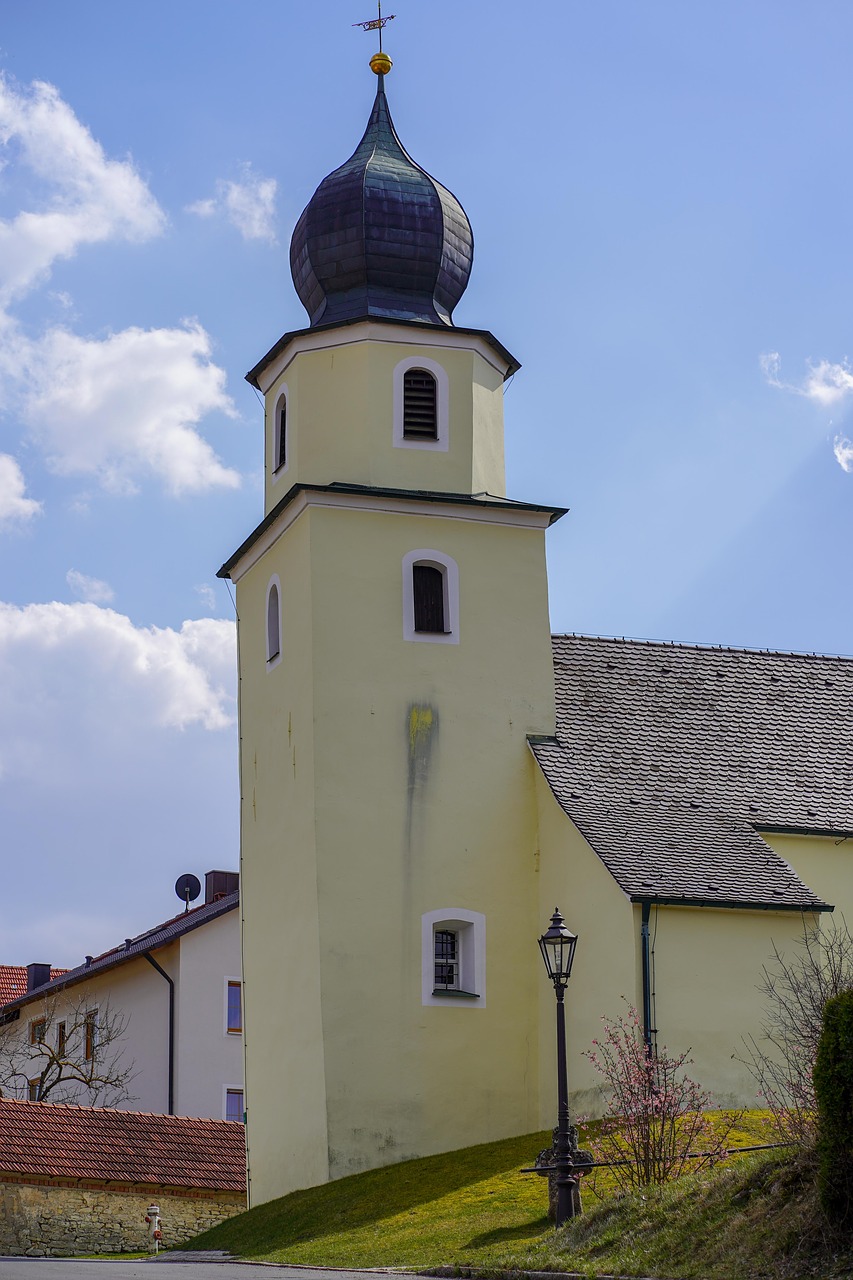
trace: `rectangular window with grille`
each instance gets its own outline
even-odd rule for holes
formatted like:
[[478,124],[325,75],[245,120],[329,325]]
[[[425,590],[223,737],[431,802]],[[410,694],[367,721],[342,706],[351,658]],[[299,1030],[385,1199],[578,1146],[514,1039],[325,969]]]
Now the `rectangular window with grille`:
[[436,379],[428,370],[415,368],[405,372],[403,383],[403,439],[437,440],[438,436],[437,391]]
[[231,1121],[243,1122],[244,1118],[244,1095],[242,1090],[228,1089],[226,1092],[226,1110],[225,1119]]
[[457,990],[459,986],[459,937],[457,931],[447,930],[436,930],[434,936],[434,985],[437,990]]

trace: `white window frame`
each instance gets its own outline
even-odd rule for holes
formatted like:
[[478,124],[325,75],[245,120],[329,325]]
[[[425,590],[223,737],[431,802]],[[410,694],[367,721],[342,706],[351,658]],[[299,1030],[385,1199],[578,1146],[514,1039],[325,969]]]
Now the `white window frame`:
[[[272,455],[270,463],[270,473],[272,485],[276,485],[282,477],[288,473],[291,459],[291,406],[289,389],[286,383],[282,383],[278,388],[275,395],[272,426],[270,436],[272,447]],[[279,408],[283,399],[285,403],[286,412],[285,431],[285,462],[283,466],[276,468],[276,462],[279,455]]]
[[[402,566],[403,614],[403,638],[408,641],[447,644],[458,644],[460,639],[459,610],[459,570],[455,560],[438,550],[422,548],[408,552],[403,558]],[[416,564],[426,564],[439,570],[442,574],[444,590],[444,612],[445,632],[420,632],[415,630],[414,604],[413,569]]]
[[[422,1006],[451,1006],[482,1008],[486,1007],[486,919],[484,914],[464,908],[452,907],[427,912],[422,917]],[[435,932],[446,929],[457,933],[459,941],[459,989],[436,990],[434,984],[435,946]]]
[[[264,625],[266,661],[267,670],[271,670],[279,664],[281,660],[283,649],[282,620],[282,593],[279,575],[275,574],[269,580],[265,594]],[[271,640],[269,624],[269,616],[270,598],[273,588],[277,590],[278,610],[278,654],[270,656]]]
[[241,1123],[246,1111],[246,1101],[244,1084],[229,1083],[222,1086],[222,1116],[223,1120],[227,1119],[227,1105],[229,1092],[240,1092],[243,1098],[243,1104],[241,1116]]
[[229,988],[231,984],[239,985],[240,993],[241,1025],[243,1021],[243,996],[242,979],[237,976],[233,975],[224,977],[224,991],[223,998],[224,1002],[223,1017],[223,1031],[226,1037],[230,1039],[241,1038],[243,1033],[242,1024],[240,1031],[229,1030],[228,1021],[228,1004]]
[[[432,451],[447,452],[449,448],[449,380],[446,370],[436,361],[424,356],[406,357],[395,366],[393,373],[393,447]],[[422,367],[435,377],[437,385],[436,407],[437,417],[437,438],[430,440],[404,437],[404,377],[407,371]]]

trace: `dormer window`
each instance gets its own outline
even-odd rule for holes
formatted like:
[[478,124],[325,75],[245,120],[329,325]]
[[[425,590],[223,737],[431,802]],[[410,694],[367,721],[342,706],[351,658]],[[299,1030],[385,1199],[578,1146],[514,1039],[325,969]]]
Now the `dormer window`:
[[277,401],[274,417],[274,472],[279,472],[287,466],[287,402],[286,395],[282,394]]
[[421,368],[411,368],[405,372],[403,382],[403,439],[424,440],[438,440],[438,410],[437,383],[435,378],[428,370]]

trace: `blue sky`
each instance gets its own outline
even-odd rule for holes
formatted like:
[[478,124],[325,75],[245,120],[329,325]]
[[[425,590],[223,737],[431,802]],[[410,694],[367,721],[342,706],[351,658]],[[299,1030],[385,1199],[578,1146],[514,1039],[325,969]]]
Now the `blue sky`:
[[[301,4],[267,0],[151,0],[144,6],[41,0],[0,7],[0,534],[5,557],[0,609],[0,798],[6,853],[0,961],[73,963],[171,914],[176,875],[236,865],[238,836],[233,609],[215,570],[261,518],[261,408],[242,376],[284,331],[306,323],[290,282],[286,250],[294,222],[319,180],[354,150],[376,85],[367,65],[374,41],[350,25],[373,14],[371,0]],[[506,392],[509,494],[572,508],[551,534],[549,565],[554,630],[851,653],[850,555],[853,526],[853,373],[848,365],[853,259],[850,250],[853,7],[844,3],[598,0],[593,6],[545,0],[529,12],[508,0],[397,0],[385,43],[396,64],[387,86],[396,125],[411,154],[460,197],[475,227],[475,267],[456,322],[491,329],[524,364]]]

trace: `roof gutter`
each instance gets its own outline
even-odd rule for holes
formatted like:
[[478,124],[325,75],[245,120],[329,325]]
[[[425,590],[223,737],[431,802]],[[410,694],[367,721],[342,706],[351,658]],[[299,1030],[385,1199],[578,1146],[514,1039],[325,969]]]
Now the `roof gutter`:
[[811,903],[793,903],[787,902],[769,903],[732,899],[707,899],[687,897],[630,894],[629,899],[632,903],[702,908],[710,908],[798,912],[802,914],[817,912],[831,912],[835,909],[834,905],[821,902]]
[[142,953],[144,957],[151,965],[165,980],[169,986],[168,1042],[168,1115],[174,1115],[174,1024],[175,1002],[175,988],[173,980],[148,951]]

